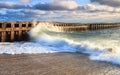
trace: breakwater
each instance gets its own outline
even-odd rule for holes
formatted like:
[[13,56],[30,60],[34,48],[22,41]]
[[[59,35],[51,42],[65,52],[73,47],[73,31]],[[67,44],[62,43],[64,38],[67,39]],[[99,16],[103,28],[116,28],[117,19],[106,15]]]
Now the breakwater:
[[120,23],[101,23],[85,24],[73,23],[69,23],[53,22],[43,22],[38,21],[34,22],[0,22],[0,42],[6,42],[21,41],[25,41],[29,39],[28,31],[29,31],[34,27],[38,25],[39,25],[44,28],[46,28],[51,31],[62,32],[66,32],[81,31],[96,30],[109,28],[120,27]]

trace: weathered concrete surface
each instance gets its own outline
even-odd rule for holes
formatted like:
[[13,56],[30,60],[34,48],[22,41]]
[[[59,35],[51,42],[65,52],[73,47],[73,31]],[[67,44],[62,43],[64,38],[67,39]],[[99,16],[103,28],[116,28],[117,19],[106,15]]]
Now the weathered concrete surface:
[[44,54],[28,55],[0,55],[0,75],[120,75],[120,67],[118,66],[107,63],[94,61],[89,60],[88,56],[86,55],[81,54],[77,53],[55,53],[53,54]]
[[[27,31],[28,33],[29,29],[30,31],[33,26],[32,22],[0,22],[0,42],[9,42],[18,41],[22,41],[27,40],[29,37]],[[27,39],[25,39],[26,37]]]

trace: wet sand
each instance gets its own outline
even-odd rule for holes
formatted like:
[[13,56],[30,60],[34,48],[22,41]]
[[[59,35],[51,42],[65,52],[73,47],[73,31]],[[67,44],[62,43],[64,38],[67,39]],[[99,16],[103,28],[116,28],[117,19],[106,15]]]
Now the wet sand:
[[23,55],[0,55],[0,75],[120,75],[120,66],[114,65],[109,63],[94,61],[89,60],[88,56],[83,54],[77,53],[55,53],[51,54],[39,54]]

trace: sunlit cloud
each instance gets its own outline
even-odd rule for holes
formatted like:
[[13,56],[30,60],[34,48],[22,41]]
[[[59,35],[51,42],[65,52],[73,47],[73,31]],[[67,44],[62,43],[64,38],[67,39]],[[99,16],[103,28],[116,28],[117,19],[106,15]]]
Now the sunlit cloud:
[[67,0],[54,0],[50,3],[39,3],[34,6],[34,8],[42,10],[69,10],[76,9],[78,6],[76,2],[72,0],[73,1],[69,0],[71,1]]
[[24,3],[29,2],[30,2],[30,0],[18,0],[21,2],[26,2]]
[[[0,0],[0,21],[30,21],[34,20],[45,21],[51,21],[68,22],[86,23],[93,22],[120,22],[119,20],[120,18],[120,8],[119,6],[113,6],[108,4],[106,3],[99,3],[103,1],[105,2],[105,1],[109,2],[106,0],[100,0],[102,1],[96,0],[91,0],[91,3],[88,3],[84,5],[81,5],[74,0],[54,0],[50,2],[47,3],[43,2],[39,2],[38,0],[38,3],[32,5],[28,4],[33,0],[28,0],[22,1],[24,0],[18,0],[25,3],[23,3],[11,2],[1,2]],[[116,0],[114,1],[113,1],[113,5],[114,5],[114,3],[116,1],[116,2],[120,0]],[[27,1],[28,3],[26,3]]]

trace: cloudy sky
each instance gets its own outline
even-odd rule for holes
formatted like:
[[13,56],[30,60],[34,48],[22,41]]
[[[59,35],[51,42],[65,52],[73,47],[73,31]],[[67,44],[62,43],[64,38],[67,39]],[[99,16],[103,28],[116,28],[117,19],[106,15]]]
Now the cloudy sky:
[[66,22],[83,23],[100,22],[120,22],[120,0],[0,0],[0,21],[37,21],[35,20],[42,21],[51,21]]

